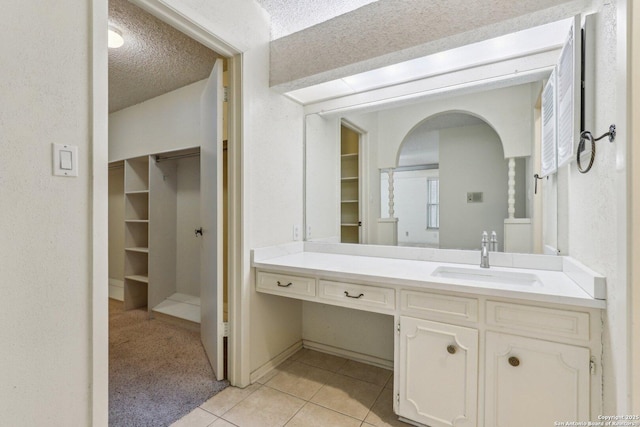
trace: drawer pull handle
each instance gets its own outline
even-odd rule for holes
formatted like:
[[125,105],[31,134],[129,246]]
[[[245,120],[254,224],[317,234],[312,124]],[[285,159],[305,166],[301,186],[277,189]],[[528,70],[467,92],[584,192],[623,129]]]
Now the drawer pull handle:
[[509,356],[508,362],[511,366],[515,367],[519,366],[520,362],[518,358],[514,356],[510,357]]
[[457,351],[455,346],[453,345],[448,345],[447,348],[448,353],[451,354],[455,354],[456,352]]
[[356,296],[353,296],[348,293],[348,291],[344,291],[345,296],[349,298],[358,299],[364,296],[363,292]]
[[281,282],[279,281],[277,281],[277,286],[280,287],[288,287],[292,285],[292,282],[289,282],[285,285],[281,284]]

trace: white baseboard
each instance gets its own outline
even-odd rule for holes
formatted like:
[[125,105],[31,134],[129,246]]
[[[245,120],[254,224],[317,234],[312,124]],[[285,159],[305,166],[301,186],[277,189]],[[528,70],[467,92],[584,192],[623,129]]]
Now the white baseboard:
[[307,340],[303,340],[303,347],[309,349],[342,357],[351,360],[379,367],[386,369],[393,370],[394,364],[393,360],[389,360],[340,348]]
[[250,374],[250,383],[254,383],[263,376],[267,374],[294,354],[298,351],[303,348],[302,341],[298,341],[293,345],[288,348],[271,360],[255,370]]
[[124,281],[116,279],[109,278],[109,298],[114,299],[120,301],[124,301]]

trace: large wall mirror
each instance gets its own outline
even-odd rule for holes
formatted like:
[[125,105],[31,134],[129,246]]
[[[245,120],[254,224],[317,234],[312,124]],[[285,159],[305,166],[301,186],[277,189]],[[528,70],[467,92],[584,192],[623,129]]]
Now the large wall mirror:
[[[318,103],[307,109],[305,120],[305,240],[472,250],[480,248],[483,231],[496,232],[499,251],[522,253],[566,253],[563,243],[566,233],[566,169],[551,173],[542,179],[533,177],[541,172],[542,145],[547,134],[542,125],[546,120],[542,94],[563,48],[563,43],[545,51],[546,58],[522,55],[482,65],[481,72],[500,74],[497,78],[477,77],[472,69],[463,70],[451,79],[462,77],[476,81],[469,86],[465,80],[458,80],[448,88],[448,74],[436,76],[441,85],[438,90],[394,93],[398,85],[384,88],[382,98],[367,101],[367,93],[356,93],[350,106],[347,101]],[[523,72],[528,62],[546,64]],[[570,39],[579,21],[570,20]],[[559,33],[567,35],[567,27],[560,25]]]

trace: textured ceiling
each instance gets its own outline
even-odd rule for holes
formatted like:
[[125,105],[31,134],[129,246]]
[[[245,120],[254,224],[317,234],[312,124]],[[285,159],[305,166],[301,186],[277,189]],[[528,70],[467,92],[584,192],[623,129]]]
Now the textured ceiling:
[[270,84],[278,91],[285,92],[424,56],[570,17],[588,8],[592,0],[380,0],[306,29],[272,41],[270,48]]
[[277,39],[302,30],[352,11],[373,2],[379,0],[256,0],[267,12],[271,18],[271,39]]
[[121,31],[126,43],[121,48],[109,49],[109,112],[113,112],[139,103],[208,77],[218,55],[211,50],[125,0],[109,0],[109,24]]

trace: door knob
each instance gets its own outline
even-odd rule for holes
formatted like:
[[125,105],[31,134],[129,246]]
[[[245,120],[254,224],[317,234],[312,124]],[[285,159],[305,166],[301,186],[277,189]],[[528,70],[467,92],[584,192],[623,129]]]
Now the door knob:
[[448,345],[447,348],[448,353],[453,354],[457,353],[456,352],[456,347],[453,345]]
[[195,235],[196,237],[200,235],[201,237],[203,234],[203,228],[201,227],[195,230]]
[[520,362],[518,358],[514,356],[508,358],[508,362],[511,366],[515,367],[519,366]]

